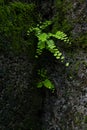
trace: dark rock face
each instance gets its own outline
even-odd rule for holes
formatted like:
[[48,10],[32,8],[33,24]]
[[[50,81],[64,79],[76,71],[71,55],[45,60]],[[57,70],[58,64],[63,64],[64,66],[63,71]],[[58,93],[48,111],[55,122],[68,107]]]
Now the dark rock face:
[[[73,1],[75,0],[69,1],[70,0],[63,1],[59,0],[59,1],[56,0],[54,4],[53,14],[54,20],[53,32],[54,32],[58,30],[60,30],[66,32],[72,41],[74,45],[79,45],[80,43],[80,45],[85,47],[86,45],[87,47],[87,36],[86,38],[87,32],[87,17],[86,19],[87,13],[87,1],[81,0],[78,1],[78,0]],[[84,44],[84,45],[82,44],[83,42]]]
[[[43,129],[50,130],[86,130],[87,128],[87,51],[85,51],[81,49],[77,49],[73,47],[71,52],[69,53],[71,54],[67,54],[70,65],[67,69],[58,63],[54,63],[50,62],[47,68],[49,73],[50,77],[54,83],[56,88],[56,90],[55,94],[52,94],[48,92],[46,93],[46,97],[44,101],[43,114],[42,120],[43,124]],[[71,32],[69,32],[74,42],[74,45],[80,43],[81,43],[81,47],[84,46],[86,50],[87,42],[87,35],[86,37],[87,31],[87,17],[86,19],[87,13],[87,1],[79,0],[74,1],[65,0],[67,1],[62,1],[60,0],[60,3],[55,2],[59,4],[55,5],[54,14],[55,16],[56,22],[53,27],[53,31],[55,32],[54,28],[64,30],[66,33],[68,29]],[[66,26],[67,22],[70,27],[70,29]],[[57,6],[61,5],[62,2],[63,6],[61,7]],[[60,16],[59,13],[63,14],[65,15]],[[57,26],[59,25],[60,27]]]
[[30,61],[28,56],[25,55],[15,56],[11,53],[12,54],[4,55],[5,54],[0,55],[0,129],[3,130],[19,130],[17,129],[26,130],[32,130],[36,128],[36,126],[38,130],[40,129],[39,122],[39,117],[38,112],[40,108],[41,104],[41,102],[40,93],[34,87],[32,83],[33,81],[33,68],[34,62],[32,62]]
[[[44,63],[44,67],[47,68],[50,78],[53,82],[55,85],[56,89],[54,93],[52,93],[46,90],[44,95],[41,95],[44,93],[39,93],[39,90],[35,89],[32,84],[33,80],[33,70],[34,62],[30,61],[26,55],[17,56],[11,55],[13,54],[5,55],[1,55],[0,58],[0,90],[0,129],[7,130],[12,129],[16,130],[17,129],[26,130],[30,129],[34,130],[36,128],[41,130],[40,122],[42,126],[42,129],[51,130],[86,130],[87,128],[87,59],[86,52],[82,50],[76,50],[78,51],[74,51],[74,53],[69,53],[72,54],[68,56],[68,60],[70,61],[70,65],[69,68],[65,68],[63,64],[60,63],[54,59],[49,59],[49,63],[45,58]],[[42,100],[43,97],[43,102]]]
[[68,17],[71,21],[74,26],[72,33],[72,34],[74,37],[78,36],[83,33],[86,33],[87,31],[87,21],[86,23],[87,17],[86,19],[87,13],[87,1],[80,1],[82,0],[79,1],[78,0],[70,2],[72,3],[71,9],[67,11],[68,13]]
[[80,51],[74,52],[72,59],[73,59],[73,63],[70,66],[70,68],[66,69],[63,68],[62,65],[56,64],[53,67],[52,61],[51,63],[48,70],[50,73],[52,79],[53,79],[56,89],[56,90],[55,94],[47,93],[46,92],[46,97],[44,101],[44,111],[42,119],[43,123],[43,128],[47,130],[86,130],[87,128],[87,89],[87,56],[86,58],[87,53],[79,50]]

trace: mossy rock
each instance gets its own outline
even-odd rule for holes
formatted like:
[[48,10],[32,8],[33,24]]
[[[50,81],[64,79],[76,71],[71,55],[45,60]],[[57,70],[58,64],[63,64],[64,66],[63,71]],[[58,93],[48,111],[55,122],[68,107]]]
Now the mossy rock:
[[[86,27],[84,27],[85,29],[85,30],[81,28],[83,28],[83,24],[84,25],[87,23],[87,19],[85,18],[84,20],[84,18],[86,14],[86,5],[85,7],[86,3],[85,4],[84,0],[79,0],[78,2],[78,0],[74,2],[75,1],[68,1],[70,0],[63,1],[59,0],[59,1],[56,0],[55,3],[55,12],[56,12],[53,19],[54,21],[53,27],[52,31],[55,32],[58,30],[60,30],[64,32],[68,35],[70,39],[73,44],[73,46],[76,46],[84,48],[87,47],[87,32]],[[79,26],[78,27],[78,28],[75,27]],[[80,11],[81,9],[81,13]]]
[[32,45],[34,41],[34,37],[33,39],[32,36],[28,38],[27,35],[27,30],[33,26],[35,26],[38,21],[38,17],[35,5],[33,4],[28,4],[20,2],[12,2],[7,5],[0,5],[0,50],[5,50],[3,49],[7,50],[9,49],[16,52],[23,52],[28,48],[31,43]]

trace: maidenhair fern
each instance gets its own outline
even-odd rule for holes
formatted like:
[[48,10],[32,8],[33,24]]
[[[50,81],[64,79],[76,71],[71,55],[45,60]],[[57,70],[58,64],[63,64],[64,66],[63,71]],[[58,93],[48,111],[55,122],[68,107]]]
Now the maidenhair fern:
[[[54,41],[53,38],[55,38],[64,42],[65,43],[71,44],[69,40],[69,39],[65,33],[61,31],[57,31],[55,34],[51,33],[48,33],[44,32],[44,30],[47,26],[51,24],[51,21],[47,21],[45,22],[41,25],[37,25],[36,27],[29,28],[31,29],[27,32],[27,35],[30,35],[31,32],[35,32],[35,36],[39,39],[38,40],[37,46],[36,53],[35,57],[38,58],[38,56],[42,54],[43,50],[46,49],[52,53],[53,53],[53,55],[57,58],[55,59],[60,59],[61,61],[62,62],[63,62],[65,57],[63,56],[62,52],[60,52],[59,48],[56,46]],[[54,91],[54,86],[47,76],[46,72],[47,71],[42,69],[38,71],[38,75],[40,76],[39,82],[37,83],[37,87],[40,88],[44,86],[45,87],[53,91]],[[69,63],[66,63],[66,66],[69,66]]]
[[62,53],[60,51],[56,46],[54,40],[51,38],[55,38],[59,40],[62,40],[63,42],[71,44],[68,37],[67,36],[64,32],[58,31],[54,34],[52,33],[46,33],[42,31],[47,27],[47,26],[51,24],[51,21],[47,21],[45,22],[41,25],[37,25],[37,27],[32,28],[28,31],[28,35],[31,34],[29,33],[34,31],[35,33],[35,35],[38,39],[37,48],[36,52],[36,56],[34,57],[38,58],[38,56],[42,54],[43,50],[46,49],[50,51],[52,54],[53,52],[53,55],[57,58],[55,59],[60,59],[63,63],[64,59],[64,57]]
[[47,71],[43,68],[39,70],[38,71],[38,76],[40,76],[40,80],[37,84],[37,88],[42,88],[43,86],[53,91],[51,92],[54,92],[55,88],[54,90],[54,85],[53,84],[50,80],[47,75]]

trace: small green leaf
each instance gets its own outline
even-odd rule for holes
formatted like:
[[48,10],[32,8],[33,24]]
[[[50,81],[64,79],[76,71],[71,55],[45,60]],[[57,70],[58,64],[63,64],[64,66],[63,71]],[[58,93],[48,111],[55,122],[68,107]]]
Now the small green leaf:
[[63,57],[62,55],[61,60],[64,60],[64,56]]
[[35,58],[38,58],[37,54],[36,56],[35,54]]
[[38,37],[39,41],[45,42],[47,40],[48,36],[46,33],[41,33]]
[[54,56],[57,56],[57,53],[54,53]]
[[53,89],[54,87],[54,86],[49,79],[45,79],[47,80],[43,81],[44,86],[49,89]]
[[45,48],[45,42],[43,42],[39,41],[38,44],[38,48],[43,49]]
[[62,55],[61,51],[59,54],[58,52],[58,56],[61,56]]
[[37,88],[41,88],[43,86],[43,82],[39,82],[37,85]]
[[58,57],[57,55],[56,59],[60,59],[59,55]]
[[47,40],[47,43],[46,41],[48,48],[52,49],[56,47],[53,40]]
[[69,65],[69,63],[66,63],[66,67],[70,66]]

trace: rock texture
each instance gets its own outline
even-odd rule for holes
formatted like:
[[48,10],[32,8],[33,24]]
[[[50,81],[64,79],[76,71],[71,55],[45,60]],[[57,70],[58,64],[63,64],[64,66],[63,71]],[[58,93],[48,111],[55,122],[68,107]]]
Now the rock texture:
[[41,97],[39,91],[37,91],[33,85],[33,68],[34,62],[30,61],[28,56],[26,55],[21,55],[17,56],[12,53],[7,53],[9,54],[1,54],[0,57],[0,129],[3,130],[19,130],[17,129],[25,130],[34,129],[37,127],[38,130],[40,129],[39,122],[39,116],[38,112],[41,108]]
[[[64,54],[69,58],[67,59],[70,63],[70,64],[69,68],[65,68],[57,62],[58,63],[55,63],[49,62],[48,66],[48,70],[50,77],[54,83],[56,88],[56,90],[55,94],[51,94],[48,92],[46,93],[46,97],[44,101],[44,106],[43,110],[44,112],[42,118],[43,125],[43,129],[50,130],[86,130],[87,128],[87,40],[86,36],[87,32],[87,17],[86,19],[87,13],[87,1],[80,0],[72,1],[67,0],[65,1],[56,1],[55,10],[54,8],[55,23],[53,27],[53,31],[55,32],[54,28],[63,30],[66,32],[70,31],[69,34],[71,37],[73,43],[73,47],[70,51],[65,49],[71,53]],[[80,49],[79,43],[81,46],[81,48],[84,47],[84,49]],[[58,6],[62,4],[62,6]],[[66,26],[67,24],[68,22],[68,26]]]
[[47,130],[86,130],[87,128],[87,57],[87,53],[83,51],[80,50],[76,52],[74,51],[73,57],[71,54],[71,65],[66,69],[61,65],[58,63],[54,64],[54,67],[52,63],[53,62],[49,63],[48,71],[50,72],[51,78],[53,81],[56,87],[56,91],[55,94],[47,93],[46,92],[46,97],[44,101],[44,112],[42,118],[43,124],[43,128]]

